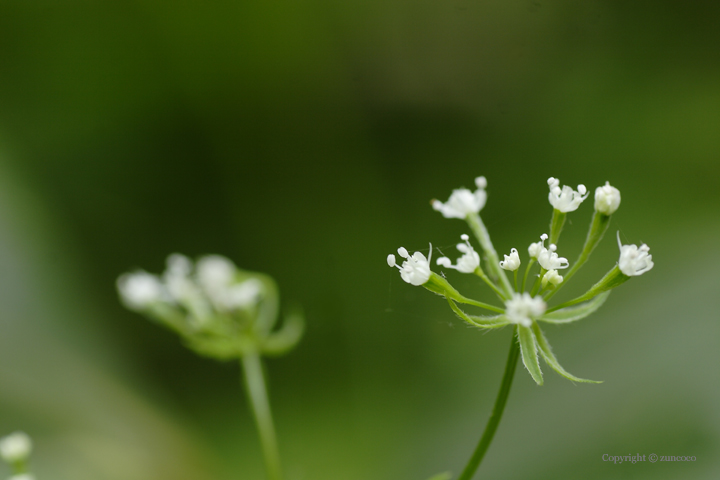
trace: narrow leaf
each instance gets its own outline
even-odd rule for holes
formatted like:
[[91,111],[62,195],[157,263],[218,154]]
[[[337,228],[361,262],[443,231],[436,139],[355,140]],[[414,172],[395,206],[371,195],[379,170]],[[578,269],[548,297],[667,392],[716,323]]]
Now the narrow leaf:
[[535,323],[533,326],[533,331],[542,356],[547,364],[560,375],[572,381],[587,383],[602,383],[602,381],[595,381],[576,377],[565,370],[558,362],[552,351],[548,342],[539,326]]
[[538,385],[543,385],[543,379],[538,360],[537,347],[535,338],[531,329],[527,327],[518,326],[518,334],[521,350],[523,363],[531,375]]
[[576,306],[564,308],[544,315],[538,318],[538,320],[557,324],[573,322],[584,318],[598,310],[606,300],[611,292],[607,291],[600,294],[591,300]]
[[453,300],[448,299],[451,308],[456,314],[460,318],[472,326],[489,329],[494,328],[500,328],[510,323],[504,315],[488,316],[478,316],[468,315],[457,306]]

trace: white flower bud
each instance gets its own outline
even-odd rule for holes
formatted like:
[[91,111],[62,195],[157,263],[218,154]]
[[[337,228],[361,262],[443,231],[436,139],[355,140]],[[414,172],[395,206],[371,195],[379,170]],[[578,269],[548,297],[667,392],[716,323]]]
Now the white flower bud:
[[521,263],[517,249],[513,248],[512,247],[510,255],[504,255],[504,261],[499,262],[500,267],[506,270],[510,271],[514,271],[518,269]]
[[541,284],[542,288],[546,288],[549,282],[553,287],[559,285],[563,280],[563,276],[559,275],[556,269],[552,269],[547,271],[541,280]]
[[505,302],[506,310],[505,314],[510,322],[521,325],[525,327],[530,327],[533,319],[543,315],[547,307],[541,296],[532,297],[526,292],[521,294],[517,293],[513,293],[513,297]]
[[540,253],[545,249],[544,245],[544,241],[548,238],[548,234],[542,234],[540,238],[541,238],[541,242],[532,243],[528,248],[529,257],[537,259]]
[[15,432],[1,439],[0,440],[0,458],[11,464],[27,460],[32,450],[32,442],[29,436],[23,432]]
[[586,187],[582,184],[578,185],[578,190],[574,191],[570,186],[564,186],[561,190],[559,186],[560,180],[553,177],[548,178],[548,185],[550,190],[549,197],[549,202],[553,207],[561,212],[568,212],[575,211],[588,195]]
[[639,248],[635,245],[622,245],[620,241],[619,233],[618,231],[617,236],[620,249],[620,257],[618,262],[618,266],[623,274],[630,276],[638,276],[652,269],[654,265],[652,259],[652,255],[648,254],[649,248],[646,244],[642,244]]
[[594,207],[596,211],[608,216],[613,214],[619,207],[621,200],[621,196],[619,190],[607,183],[603,186],[597,187],[595,193],[595,203]]

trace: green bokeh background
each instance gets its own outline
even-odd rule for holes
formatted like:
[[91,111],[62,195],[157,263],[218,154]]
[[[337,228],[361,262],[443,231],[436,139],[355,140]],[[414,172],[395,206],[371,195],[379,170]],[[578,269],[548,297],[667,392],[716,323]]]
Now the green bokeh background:
[[[602,385],[574,385],[549,371],[541,388],[519,367],[505,417],[481,470],[485,478],[522,479],[715,479],[720,477],[720,338],[718,285],[720,224],[720,5],[707,2],[598,2],[372,0],[337,2],[319,0],[241,1],[28,2],[0,0],[0,435],[22,428],[36,440],[33,468],[40,480],[262,479],[262,461],[235,364],[197,358],[170,333],[121,307],[113,285],[118,275],[137,266],[158,273],[170,252],[224,254],[244,268],[269,273],[278,280],[285,305],[302,304],[308,318],[306,338],[292,355],[268,361],[272,398],[288,480],[422,480],[440,471],[461,471],[488,416],[502,372],[510,330],[483,333],[461,325],[438,296],[406,284],[384,261],[401,244],[412,251],[432,243],[449,253],[465,228],[463,222],[443,219],[428,204],[482,174],[489,178],[489,199],[483,215],[499,252],[522,251],[548,228],[547,177],[592,188],[608,180],[622,191],[623,201],[603,245],[557,299],[580,293],[617,261],[616,230],[626,243],[648,243],[657,266],[649,273],[622,286],[598,313],[580,323],[545,330],[562,364],[577,376],[606,380]],[[578,253],[593,209],[589,200],[569,220],[559,253],[572,259]],[[614,465],[601,459],[604,454],[696,455],[696,462]],[[457,274],[448,277],[464,291],[491,300],[489,292]]]

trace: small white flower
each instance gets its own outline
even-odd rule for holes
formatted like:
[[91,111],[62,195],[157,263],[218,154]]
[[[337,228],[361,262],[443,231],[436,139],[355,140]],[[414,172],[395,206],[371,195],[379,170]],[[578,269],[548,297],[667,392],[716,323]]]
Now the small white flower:
[[513,293],[513,297],[505,302],[506,310],[505,314],[510,322],[521,325],[529,328],[532,324],[532,319],[541,316],[547,308],[541,296],[531,297],[529,293]]
[[540,251],[537,258],[540,265],[546,270],[561,269],[567,268],[570,265],[567,259],[563,257],[559,257],[555,252],[557,248],[555,244],[551,244],[548,249],[544,248]]
[[559,275],[556,269],[551,269],[546,272],[541,281],[542,288],[546,288],[547,284],[549,283],[554,286],[559,285],[563,280],[563,276]]
[[192,263],[190,259],[183,255],[176,253],[169,255],[166,262],[167,268],[163,275],[163,279],[168,291],[175,301],[182,303],[195,298],[198,294],[196,286],[189,277],[192,271]]
[[404,247],[398,248],[398,254],[402,257],[406,259],[401,266],[396,264],[395,256],[392,254],[387,256],[387,262],[390,267],[396,266],[400,270],[401,278],[407,283],[417,286],[425,284],[431,276],[430,261],[432,253],[432,246],[430,243],[430,250],[428,259],[420,252],[415,252],[411,257]]
[[619,190],[607,183],[603,186],[597,187],[595,193],[595,204],[594,206],[595,210],[605,215],[612,215],[619,207],[621,200],[621,196]]
[[18,474],[8,478],[8,480],[36,480],[36,477],[33,475],[28,473],[24,473],[22,474]]
[[236,283],[237,268],[231,260],[219,255],[210,255],[200,258],[196,265],[196,271],[197,281],[216,310],[224,312],[249,308],[256,304],[263,291],[263,284],[257,279],[248,279],[241,283]]
[[452,265],[450,259],[446,257],[442,257],[437,260],[437,265],[457,270],[463,273],[472,273],[480,266],[480,258],[478,254],[469,243],[469,235],[464,234],[460,237],[466,243],[460,243],[455,247],[463,254],[457,261],[457,265]]
[[132,273],[127,273],[120,276],[117,281],[117,288],[124,303],[131,309],[142,309],[147,307],[153,303],[162,300],[166,295],[163,286],[158,277],[143,271],[139,271]]
[[544,241],[548,238],[548,234],[542,234],[540,238],[541,238],[541,242],[532,243],[528,248],[529,257],[537,259],[540,253],[545,249],[544,245]]
[[510,255],[504,255],[504,261],[499,262],[500,267],[506,270],[510,271],[514,271],[518,269],[521,263],[518,253],[517,249],[513,248],[512,247]]
[[29,436],[23,432],[15,432],[1,439],[0,440],[0,458],[11,464],[16,462],[25,461],[29,456],[32,450],[32,442]]
[[654,265],[652,259],[652,255],[648,254],[649,248],[646,244],[642,244],[639,248],[635,245],[622,245],[620,240],[619,231],[617,234],[618,244],[620,248],[620,256],[618,265],[622,273],[628,276],[638,276],[652,269]]
[[199,284],[207,291],[221,286],[223,287],[229,284],[234,280],[236,273],[236,266],[228,258],[218,255],[207,255],[198,260],[196,266],[196,273]]
[[169,303],[176,303],[182,306],[190,312],[192,321],[197,326],[203,324],[211,319],[212,313],[212,307],[206,295],[192,276],[193,264],[191,260],[183,255],[175,253],[170,255],[166,261],[167,267],[162,276],[166,290],[169,294]]
[[575,211],[588,195],[586,187],[582,184],[578,185],[578,190],[574,191],[570,186],[564,186],[560,190],[560,180],[553,177],[548,178],[548,185],[550,190],[549,197],[550,204],[556,209],[562,212],[568,212]]
[[257,302],[263,291],[263,284],[257,279],[249,279],[241,283],[228,286],[214,301],[216,308],[221,311],[228,311],[240,309],[245,309],[254,306]]
[[470,213],[478,213],[484,207],[487,198],[487,194],[485,190],[487,183],[485,177],[481,176],[475,179],[475,183],[478,188],[474,193],[467,189],[454,189],[448,201],[444,203],[437,200],[433,200],[432,205],[435,210],[440,212],[446,218],[454,218],[465,219]]

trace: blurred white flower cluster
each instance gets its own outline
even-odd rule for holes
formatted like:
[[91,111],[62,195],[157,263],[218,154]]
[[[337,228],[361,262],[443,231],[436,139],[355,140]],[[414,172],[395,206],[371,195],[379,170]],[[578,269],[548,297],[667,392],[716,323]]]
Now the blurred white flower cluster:
[[166,271],[161,275],[154,275],[141,270],[121,275],[117,281],[117,287],[122,301],[127,308],[144,314],[172,329],[182,336],[190,348],[201,354],[221,359],[241,357],[249,348],[267,354],[281,354],[296,344],[303,330],[303,319],[297,314],[290,315],[284,327],[276,332],[271,331],[277,319],[279,298],[274,281],[266,275],[240,270],[228,258],[218,255],[201,256],[195,263],[186,256],[175,253],[168,257]]

